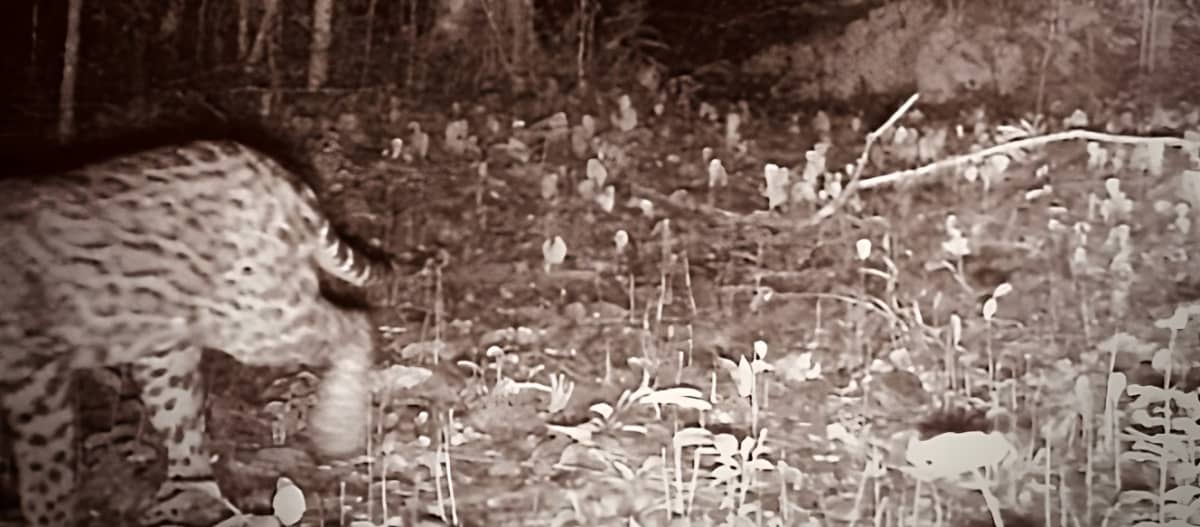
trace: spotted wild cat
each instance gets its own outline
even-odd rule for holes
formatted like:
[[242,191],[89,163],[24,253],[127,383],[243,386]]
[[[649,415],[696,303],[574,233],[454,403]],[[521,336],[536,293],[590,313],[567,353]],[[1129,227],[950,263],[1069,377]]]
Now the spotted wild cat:
[[[318,447],[331,456],[352,454],[364,445],[368,396],[363,377],[372,363],[373,328],[364,311],[330,301],[320,284],[332,279],[362,289],[392,280],[395,271],[388,261],[351,248],[333,230],[311,190],[282,161],[236,141],[200,139],[123,152],[70,168],[6,174],[0,181],[0,401],[12,433],[22,514],[30,526],[74,525],[75,408],[70,404],[70,371],[122,364],[131,368],[153,427],[164,437],[168,475],[156,498],[163,500],[190,484],[214,481],[205,441],[204,395],[198,367],[204,348],[220,350],[247,365],[313,364],[327,367],[310,429]],[[150,509],[142,519],[147,522],[165,521],[178,511]]]

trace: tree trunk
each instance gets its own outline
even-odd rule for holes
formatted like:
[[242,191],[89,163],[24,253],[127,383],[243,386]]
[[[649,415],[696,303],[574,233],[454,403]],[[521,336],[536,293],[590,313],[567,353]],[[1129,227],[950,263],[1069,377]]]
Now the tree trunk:
[[365,44],[364,57],[359,84],[361,88],[366,84],[368,73],[372,67],[371,60],[375,17],[377,8],[378,0],[370,0],[367,13],[367,25],[365,39]]
[[202,67],[204,63],[206,44],[205,34],[208,29],[207,12],[208,2],[205,0],[201,0],[198,8],[195,47],[195,61],[197,65]]
[[273,115],[276,103],[282,99],[282,94],[284,81],[283,74],[279,64],[279,51],[283,46],[283,36],[282,25],[277,22],[283,17],[279,12],[279,0],[267,0],[272,21],[271,25],[273,29],[269,31],[266,40],[266,59],[271,88],[266,93],[265,101],[261,109],[261,117],[268,118]]
[[313,24],[310,45],[310,58],[308,71],[307,86],[309,90],[316,90],[324,86],[328,79],[329,69],[329,54],[332,43],[332,22],[334,5],[332,0],[313,0]]
[[159,21],[156,36],[144,35],[140,33],[131,36],[137,41],[135,61],[141,61],[133,66],[140,76],[134,80],[140,83],[137,87],[139,96],[149,95],[149,82],[154,76],[173,73],[171,68],[179,63],[182,52],[181,26],[185,17],[185,0],[168,0],[164,13]]
[[60,89],[59,108],[58,138],[62,143],[67,141],[74,135],[75,121],[75,98],[80,40],[80,20],[83,0],[69,0],[67,25],[64,44],[62,77]]
[[39,20],[40,4],[37,0],[33,0],[31,8],[30,45],[29,61],[26,70],[26,93],[32,93],[37,85],[39,70],[38,66],[39,62],[39,58],[38,49],[40,44],[39,39]]
[[276,29],[276,23],[279,17],[279,0],[263,0],[264,6],[264,13],[257,32],[252,46],[248,55],[245,60],[245,65],[253,65],[259,63],[270,44],[270,40]]
[[408,0],[408,6],[407,45],[403,47],[408,50],[408,62],[405,74],[404,88],[409,89],[413,89],[418,78],[423,77],[423,70],[417,70],[423,62],[421,58],[422,47],[419,39],[418,8],[418,4],[417,0]]
[[179,27],[184,16],[184,4],[183,0],[171,0],[168,4],[165,12],[162,18],[159,22],[158,35],[158,41],[168,48],[167,52],[158,54],[158,58],[172,60],[178,56],[176,49],[178,42]]
[[531,0],[510,0],[507,11],[510,18],[511,36],[511,60],[510,73],[523,77],[528,76],[535,36],[534,32],[533,7]]
[[250,39],[249,32],[250,24],[249,20],[250,16],[250,0],[238,0],[237,43],[237,56],[238,60],[245,60],[249,52],[250,44]]

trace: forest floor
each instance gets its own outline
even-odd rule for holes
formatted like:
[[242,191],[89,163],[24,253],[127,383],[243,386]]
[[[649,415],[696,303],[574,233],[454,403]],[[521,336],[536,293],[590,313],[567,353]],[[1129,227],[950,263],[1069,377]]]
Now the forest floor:
[[[823,202],[803,204],[805,166],[826,161],[808,189],[836,193],[833,174],[860,157],[868,130],[836,115],[832,124],[796,127],[746,116],[734,135],[723,121],[668,116],[623,132],[613,126],[595,134],[606,176],[573,151],[570,134],[535,135],[533,126],[489,142],[488,169],[449,153],[442,142],[444,118],[421,120],[436,144],[425,159],[345,150],[349,174],[324,195],[390,249],[441,254],[442,265],[414,274],[380,315],[385,347],[370,455],[322,466],[292,439],[312,390],[309,373],[275,376],[215,359],[210,425],[225,495],[243,510],[269,514],[277,476],[286,475],[306,494],[309,512],[301,525],[433,525],[436,520],[470,526],[549,525],[1064,525],[1130,525],[1154,495],[1184,483],[1189,461],[1163,447],[1181,432],[1153,427],[1166,365],[1173,366],[1170,385],[1191,389],[1200,370],[1195,324],[1172,332],[1163,322],[1200,295],[1191,208],[1187,150],[1134,139],[1135,130],[1092,145],[1078,137],[1009,151],[859,191],[827,219],[812,221]],[[997,121],[937,122],[905,116],[875,143],[861,180],[1002,144]],[[123,511],[116,494],[138,495],[133,450],[104,451],[92,440],[85,505]],[[763,179],[767,163],[793,168],[786,186]],[[1173,411],[1195,427],[1197,410],[1180,401]],[[1160,482],[1156,459],[1184,467]],[[1061,122],[1021,134],[1032,138],[1062,128]],[[726,173],[711,172],[706,146]],[[117,524],[101,512],[96,525]],[[828,150],[812,149],[824,135]]]

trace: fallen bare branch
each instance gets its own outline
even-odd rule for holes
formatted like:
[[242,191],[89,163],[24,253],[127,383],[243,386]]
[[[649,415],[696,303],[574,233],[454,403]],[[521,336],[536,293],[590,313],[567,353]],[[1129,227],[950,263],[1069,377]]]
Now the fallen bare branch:
[[1113,134],[1084,130],[1070,130],[1051,134],[1027,138],[994,146],[975,152],[945,159],[920,167],[891,173],[864,180],[858,186],[863,189],[876,188],[900,183],[939,171],[944,169],[982,160],[994,155],[1025,148],[1034,147],[1056,142],[1079,139],[1118,144],[1162,144],[1163,146],[1184,148],[1194,146],[1194,142],[1179,137],[1147,137]]

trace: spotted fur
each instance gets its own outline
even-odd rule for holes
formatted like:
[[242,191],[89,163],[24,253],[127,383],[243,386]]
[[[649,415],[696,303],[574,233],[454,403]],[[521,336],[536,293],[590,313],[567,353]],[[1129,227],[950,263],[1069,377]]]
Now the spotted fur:
[[[373,330],[365,312],[329,301],[318,279],[331,277],[364,288],[390,279],[392,268],[347,246],[326,221],[311,189],[275,159],[234,141],[199,140],[133,152],[64,171],[0,179],[0,398],[13,438],[22,513],[30,526],[41,527],[74,525],[75,410],[70,403],[70,371],[116,365],[130,365],[152,424],[164,437],[168,476],[157,498],[167,501],[181,486],[214,480],[205,441],[204,395],[199,366],[204,348],[220,350],[248,365],[314,364],[328,366],[310,428],[318,447],[335,457],[356,452],[363,445],[368,398],[363,377],[371,363]],[[150,510],[143,520],[149,523],[172,521],[174,510]]]

